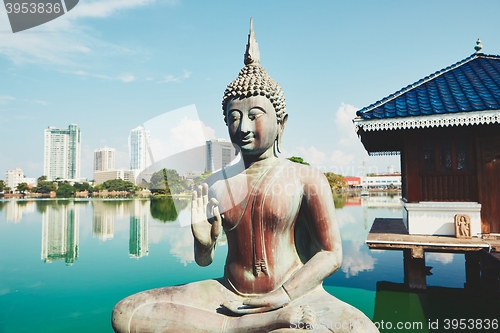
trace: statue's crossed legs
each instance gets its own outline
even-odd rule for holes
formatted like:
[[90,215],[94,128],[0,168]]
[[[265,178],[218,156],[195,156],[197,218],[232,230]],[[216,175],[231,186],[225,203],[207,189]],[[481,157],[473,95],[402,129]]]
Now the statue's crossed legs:
[[378,332],[373,323],[359,310],[341,301],[329,294],[320,286],[307,295],[278,310],[253,314],[235,315],[220,305],[229,301],[241,302],[246,298],[236,294],[227,288],[219,280],[207,280],[179,286],[160,288],[142,292],[131,296],[118,303],[113,311],[112,324],[116,332],[123,333],[206,332],[225,332],[229,333],[256,332],[295,332],[307,330],[314,332]]

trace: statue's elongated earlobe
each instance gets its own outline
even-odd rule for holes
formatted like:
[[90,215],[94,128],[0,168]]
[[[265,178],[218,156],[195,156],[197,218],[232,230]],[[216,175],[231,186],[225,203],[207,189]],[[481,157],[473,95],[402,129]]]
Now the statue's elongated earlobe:
[[277,142],[277,149],[278,153],[281,153],[282,151],[282,138],[286,122],[288,118],[288,114],[285,114],[285,115],[282,120],[278,125],[279,126],[278,131],[276,142]]

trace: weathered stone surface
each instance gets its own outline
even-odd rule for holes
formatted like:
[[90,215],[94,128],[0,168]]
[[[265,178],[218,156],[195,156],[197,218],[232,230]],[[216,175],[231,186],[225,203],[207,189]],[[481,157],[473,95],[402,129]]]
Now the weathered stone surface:
[[471,220],[469,215],[465,214],[457,214],[454,219],[455,221],[455,236],[458,238],[463,238],[468,239],[472,238],[471,229]]
[[239,149],[242,155],[241,162],[213,175],[192,196],[192,230],[195,240],[195,261],[202,266],[211,265],[217,239],[223,228],[227,236],[228,254],[222,279],[196,282],[184,285],[150,290],[130,296],[117,304],[113,311],[112,321],[115,332],[139,332],[144,333],[177,332],[293,332],[306,329],[316,332],[377,332],[376,327],[362,312],[330,295],[322,287],[323,280],[338,270],[342,259],[341,240],[330,187],[324,175],[317,170],[305,165],[294,163],[276,156],[287,119],[281,88],[271,78],[261,78],[268,73],[260,66],[258,48],[251,30],[248,49],[253,53],[246,56],[245,66],[237,80],[228,86],[224,95],[223,109],[231,140]]

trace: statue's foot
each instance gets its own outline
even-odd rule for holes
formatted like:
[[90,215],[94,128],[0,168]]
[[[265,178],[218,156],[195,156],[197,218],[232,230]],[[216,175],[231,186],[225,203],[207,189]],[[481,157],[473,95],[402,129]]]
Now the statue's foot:
[[313,309],[309,306],[305,305],[305,306],[294,307],[289,310],[286,307],[281,310],[285,313],[279,315],[287,326],[282,328],[298,329],[307,330],[312,330],[317,324],[317,317]]

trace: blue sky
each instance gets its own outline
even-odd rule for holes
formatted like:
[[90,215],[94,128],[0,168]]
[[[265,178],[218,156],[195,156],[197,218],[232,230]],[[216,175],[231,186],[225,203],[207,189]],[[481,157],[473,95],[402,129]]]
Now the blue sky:
[[362,161],[382,172],[391,164],[399,165],[398,157],[368,157],[356,135],[351,121],[357,109],[364,107],[432,73],[471,55],[477,38],[481,38],[485,54],[500,54],[500,38],[498,31],[499,1],[258,1],[106,0],[82,0],[67,14],[46,24],[15,34],[11,32],[5,9],[0,7],[0,180],[9,169],[20,167],[28,177],[39,177],[43,172],[43,130],[49,126],[65,128],[71,123],[77,123],[82,132],[82,176],[92,180],[93,151],[106,145],[117,149],[117,167],[128,167],[128,135],[130,130],[166,112],[194,104],[204,128],[216,138],[228,138],[221,111],[221,98],[226,85],[234,79],[242,67],[250,16],[253,20],[261,55],[261,64],[284,89],[289,117],[283,140],[284,157],[299,155],[317,167],[346,175],[359,173]]

